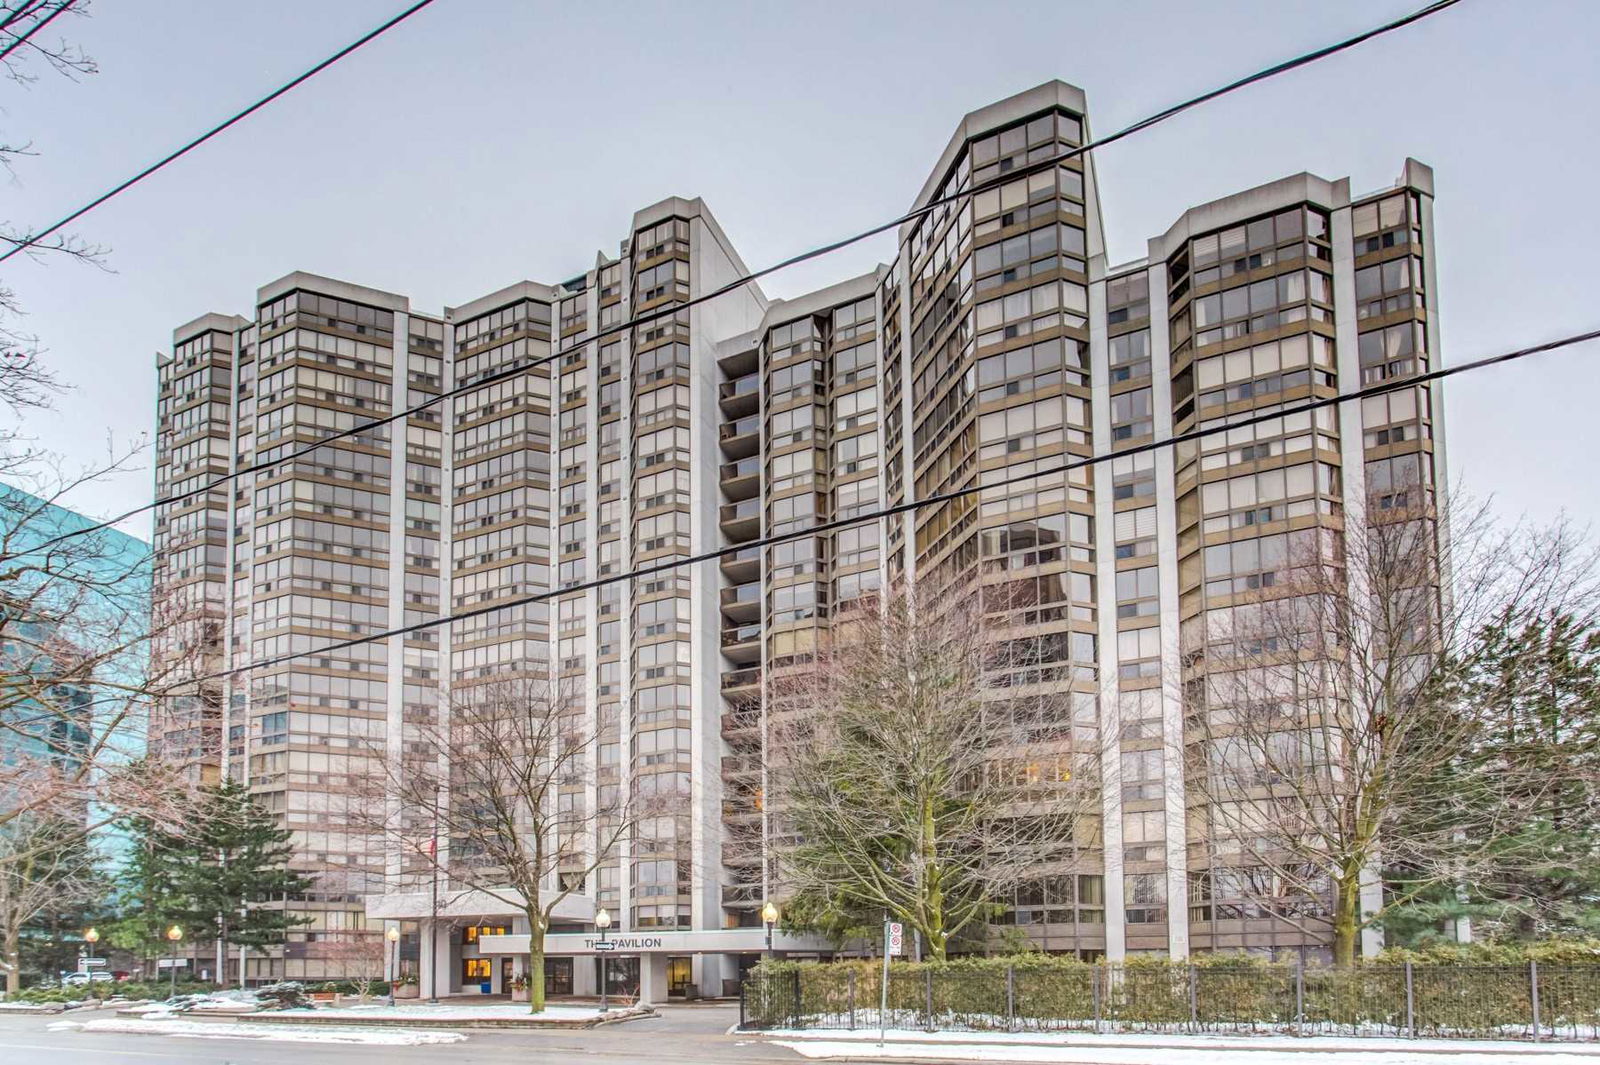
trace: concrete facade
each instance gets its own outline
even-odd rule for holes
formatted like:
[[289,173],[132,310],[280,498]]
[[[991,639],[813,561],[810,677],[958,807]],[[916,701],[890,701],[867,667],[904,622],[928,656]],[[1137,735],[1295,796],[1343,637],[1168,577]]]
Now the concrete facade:
[[[1075,703],[1060,748],[1097,753],[1104,783],[1097,851],[1076,868],[1044,870],[1003,919],[1043,948],[1091,957],[1220,949],[1321,953],[1327,939],[1315,922],[1289,929],[1207,854],[1207,813],[1185,781],[1186,691],[1203,682],[1207,618],[1230,604],[1205,548],[1350,520],[1373,475],[1394,484],[1399,464],[1443,483],[1435,385],[1392,410],[1359,403],[1239,451],[1232,442],[1119,455],[1154,439],[1423,369],[1437,360],[1430,170],[1409,159],[1395,186],[1353,198],[1348,183],[1300,174],[1185,211],[1136,264],[1107,264],[1093,159],[1070,152],[1091,137],[1083,91],[1054,81],[963,118],[913,205],[933,208],[900,228],[895,262],[793,300],[768,301],[704,203],[673,197],[635,214],[617,254],[560,284],[523,282],[435,315],[413,311],[404,297],[299,273],[262,288],[251,319],[209,315],[180,328],[164,363],[158,487],[173,491],[448,391],[444,403],[158,513],[157,547],[220,620],[217,656],[235,663],[544,591],[552,600],[276,669],[201,699],[217,769],[246,780],[285,820],[326,891],[295,902],[319,922],[277,958],[251,959],[250,978],[338,976],[318,937],[404,929],[404,959],[446,991],[473,984],[487,957],[491,988],[518,965],[516,919],[485,901],[430,923],[421,865],[366,850],[340,809],[344,782],[365,772],[355,741],[376,740],[396,760],[414,729],[448,711],[442,692],[523,670],[572,684],[596,741],[591,777],[564,802],[594,803],[599,788],[655,789],[682,795],[681,812],[639,831],[585,883],[551,942],[576,943],[597,906],[609,909],[618,935],[653,938],[637,980],[683,987],[720,992],[764,947],[758,909],[775,892],[763,746],[771,715],[790,712],[771,692],[772,678],[803,667],[839,607],[901,579],[940,589],[974,576],[1011,597],[1026,582],[1032,631],[1060,634],[1060,681]],[[1091,456],[1100,466],[685,568],[562,595],[562,587]],[[1216,509],[1204,487],[1256,473],[1305,490]],[[175,564],[194,543],[206,547],[202,568]],[[525,372],[479,389],[475,380],[525,364]],[[785,949],[826,955],[825,944],[783,939]]]

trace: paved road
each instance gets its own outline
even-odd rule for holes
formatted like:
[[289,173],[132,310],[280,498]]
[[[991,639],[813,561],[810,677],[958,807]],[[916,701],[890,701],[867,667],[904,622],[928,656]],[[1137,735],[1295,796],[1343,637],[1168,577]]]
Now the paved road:
[[737,1019],[737,1008],[717,1006],[668,1007],[659,1018],[578,1031],[518,1032],[468,1029],[466,1042],[438,1046],[398,1047],[273,1042],[233,1039],[195,1039],[158,1035],[136,1035],[49,1030],[49,1024],[63,1020],[83,1021],[112,1014],[80,1011],[51,1016],[0,1015],[0,1062],[33,1065],[230,1065],[455,1065],[529,1063],[646,1063],[650,1065],[763,1065],[804,1060],[792,1052],[757,1040],[724,1034]]

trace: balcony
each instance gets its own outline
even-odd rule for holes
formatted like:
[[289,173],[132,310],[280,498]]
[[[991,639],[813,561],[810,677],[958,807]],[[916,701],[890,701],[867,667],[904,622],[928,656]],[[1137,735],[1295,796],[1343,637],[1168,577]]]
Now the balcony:
[[762,670],[758,667],[752,667],[723,673],[720,679],[720,688],[724,693],[735,692],[758,687],[762,679]]
[[761,519],[761,502],[759,498],[751,498],[739,502],[721,505],[719,513],[719,524],[725,536],[732,542],[741,542],[752,539],[759,535]]
[[753,347],[747,347],[719,356],[718,365],[724,374],[732,380],[756,373],[759,367],[759,352]]
[[741,624],[755,621],[759,617],[761,606],[761,590],[758,583],[749,583],[722,589],[720,593],[720,603],[723,613],[727,619]]
[[753,784],[760,779],[761,767],[758,758],[751,756],[729,755],[721,758],[721,776],[724,783],[734,783]]
[[[765,898],[760,884],[723,884],[721,888],[721,903],[724,908],[737,909],[755,909],[763,905]],[[759,865],[759,854],[754,864]]]
[[759,456],[751,456],[737,461],[720,465],[719,478],[722,490],[728,499],[736,501],[751,498],[759,492],[761,465]]
[[760,548],[750,547],[722,556],[719,560],[719,565],[724,575],[731,581],[741,584],[745,584],[756,580],[759,575],[760,561]]
[[759,661],[761,650],[761,625],[756,623],[723,628],[721,634],[721,652],[730,660],[739,664],[749,664]]
[[719,386],[719,403],[724,414],[729,417],[739,417],[755,413],[759,406],[759,375],[752,374],[733,380],[722,382]]
[[742,740],[753,739],[758,736],[760,725],[759,711],[742,710],[722,713],[721,718],[721,736],[731,743]]
[[731,849],[725,845],[722,856],[722,864],[729,867],[738,868],[759,867],[761,863],[761,849],[758,843],[754,846]]
[[760,420],[758,415],[751,415],[731,422],[725,422],[719,426],[719,439],[723,452],[730,458],[736,459],[754,455],[759,448]]

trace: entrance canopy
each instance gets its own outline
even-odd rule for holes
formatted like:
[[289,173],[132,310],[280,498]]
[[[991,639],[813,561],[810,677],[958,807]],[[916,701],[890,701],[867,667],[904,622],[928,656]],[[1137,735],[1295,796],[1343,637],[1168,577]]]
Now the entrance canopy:
[[[759,927],[737,929],[637,931],[608,934],[605,942],[616,945],[607,949],[624,954],[645,954],[750,953],[763,951],[766,946],[766,930]],[[600,940],[598,933],[552,933],[545,936],[545,954],[559,956],[597,955],[596,945]],[[478,941],[480,951],[486,954],[526,954],[530,948],[527,934],[481,935]],[[833,948],[820,937],[790,935],[774,929],[772,943],[774,951],[807,952],[829,951]]]

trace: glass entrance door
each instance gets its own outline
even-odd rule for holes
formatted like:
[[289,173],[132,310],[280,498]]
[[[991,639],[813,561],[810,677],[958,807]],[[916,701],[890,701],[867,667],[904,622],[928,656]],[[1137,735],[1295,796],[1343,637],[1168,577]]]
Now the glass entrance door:
[[683,997],[693,978],[691,958],[686,956],[676,956],[667,958],[667,984],[669,997]]

